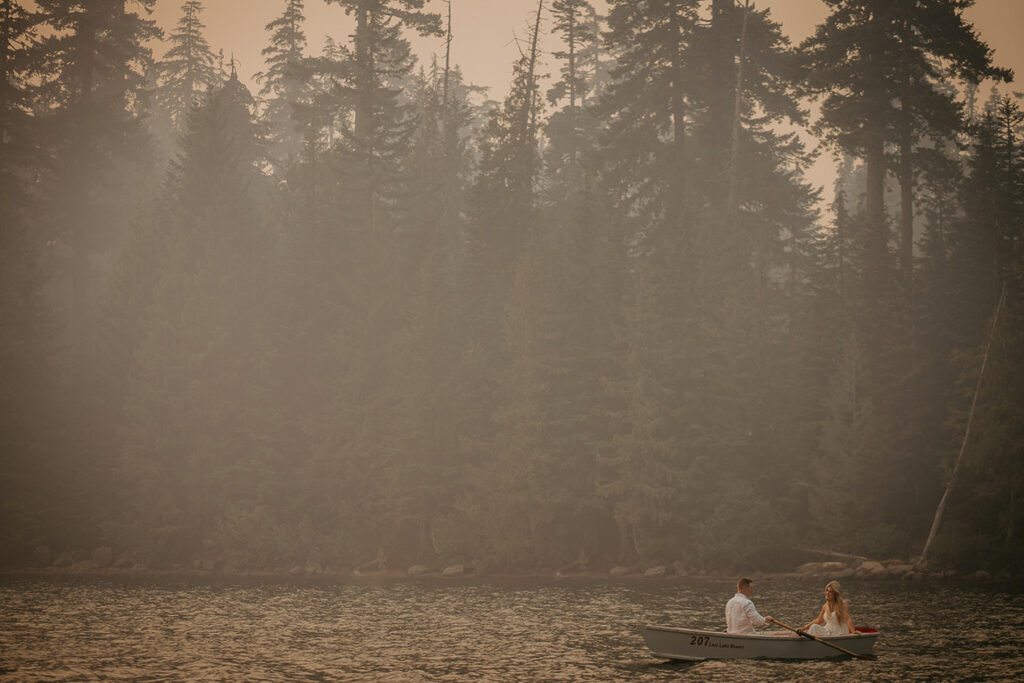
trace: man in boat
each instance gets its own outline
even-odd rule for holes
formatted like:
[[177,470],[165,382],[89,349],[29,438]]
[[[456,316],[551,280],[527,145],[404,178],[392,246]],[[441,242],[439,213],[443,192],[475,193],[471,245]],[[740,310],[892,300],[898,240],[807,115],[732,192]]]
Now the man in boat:
[[751,578],[743,577],[737,581],[737,592],[726,604],[725,610],[727,633],[753,633],[756,626],[762,626],[772,621],[772,617],[762,617],[757,611],[751,599],[753,592],[753,582]]

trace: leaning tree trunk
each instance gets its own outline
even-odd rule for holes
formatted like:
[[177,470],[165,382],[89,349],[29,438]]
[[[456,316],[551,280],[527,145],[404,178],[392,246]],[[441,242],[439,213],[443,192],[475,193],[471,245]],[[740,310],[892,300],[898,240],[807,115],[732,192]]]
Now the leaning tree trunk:
[[986,342],[980,370],[968,416],[965,432],[957,458],[944,493],[938,505],[929,534],[920,558],[915,565],[921,567],[926,565],[929,552],[939,529],[947,502],[955,484],[957,474],[962,462],[970,434],[972,423],[992,341],[996,330],[1002,305],[1006,296],[1006,289],[1005,284],[994,313],[991,327]]

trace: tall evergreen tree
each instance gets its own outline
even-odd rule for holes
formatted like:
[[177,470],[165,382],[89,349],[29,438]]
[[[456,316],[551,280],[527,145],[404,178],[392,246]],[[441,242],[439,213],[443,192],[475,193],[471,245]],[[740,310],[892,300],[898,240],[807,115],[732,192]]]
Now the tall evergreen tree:
[[[269,426],[254,418],[269,407],[262,392],[265,347],[261,313],[266,294],[268,245],[259,216],[262,178],[258,170],[259,150],[254,132],[254,100],[234,75],[191,115],[182,153],[167,181],[152,248],[160,256],[134,360],[121,437],[122,473],[134,496],[121,531],[126,542],[137,548],[147,562],[158,564],[175,563],[202,558],[203,544],[236,516],[268,502],[258,491],[276,461]],[[268,562],[275,558],[260,555],[267,538],[220,536],[215,545],[227,552],[243,553],[252,540],[250,562]],[[288,479],[274,477],[282,487]]]
[[555,0],[551,10],[555,20],[553,29],[561,38],[564,48],[554,52],[553,56],[561,61],[561,77],[547,92],[548,101],[553,105],[565,100],[565,106],[551,116],[546,126],[551,148],[546,155],[549,175],[554,181],[569,187],[569,192],[578,192],[581,188],[582,176],[580,172],[581,156],[597,140],[598,120],[584,107],[587,96],[598,88],[597,74],[589,72],[586,57],[595,54],[600,42],[597,15],[591,3],[584,0]]
[[872,262],[869,267],[878,269],[889,242],[883,195],[887,168],[887,145],[895,146],[898,154],[897,173],[902,187],[899,252],[904,271],[912,267],[914,148],[925,135],[948,137],[959,128],[959,107],[951,93],[940,88],[940,63],[945,72],[976,83],[987,77],[1010,78],[1010,72],[992,66],[991,49],[981,41],[963,15],[974,2],[958,0],[919,2],[915,0],[826,0],[832,14],[802,46],[807,57],[808,83],[817,93],[825,93],[819,127],[839,148],[864,158],[867,168],[866,206]]
[[147,18],[155,0],[141,0],[136,4],[141,13],[128,11],[123,0],[101,0],[85,2],[74,0],[42,0],[38,5],[49,29],[39,43],[44,61],[39,93],[47,113],[49,134],[44,142],[56,161],[44,185],[49,233],[68,247],[71,255],[70,278],[74,300],[69,313],[74,343],[90,338],[98,315],[97,274],[90,271],[96,255],[108,250],[123,237],[127,223],[152,176],[149,153],[151,149],[142,124],[145,76],[153,59],[148,43],[161,34],[153,21]]
[[269,154],[277,167],[283,166],[292,158],[298,155],[302,147],[302,132],[295,115],[295,109],[308,104],[310,98],[309,85],[306,75],[306,38],[302,25],[305,19],[303,15],[304,0],[286,0],[282,15],[266,25],[266,30],[272,33],[269,44],[262,52],[267,65],[267,70],[257,75],[256,79],[263,84],[259,94],[264,100],[263,118],[268,122],[273,143]]
[[45,295],[45,274],[40,265],[40,246],[34,221],[38,198],[32,187],[47,161],[40,147],[38,119],[34,114],[32,81],[39,76],[34,48],[40,16],[9,0],[0,1],[0,207],[4,207],[0,237],[0,367],[0,449],[4,454],[0,476],[3,503],[0,512],[6,563],[24,563],[38,546],[51,546],[66,540],[58,531],[68,520],[68,479],[58,470],[55,456],[61,441],[53,423],[62,412],[57,398],[59,389],[53,321]]
[[24,210],[29,200],[29,190],[31,177],[38,172],[43,158],[39,146],[39,132],[36,126],[37,120],[33,115],[33,95],[31,82],[38,74],[37,55],[33,49],[41,16],[26,10],[12,0],[4,0],[0,5],[0,93],[0,203],[10,215]]
[[423,35],[440,35],[440,15],[421,11],[427,0],[331,0],[331,4],[338,4],[355,19],[356,27],[351,48],[348,52],[344,86],[354,115],[351,135],[344,141],[349,190],[352,196],[350,210],[357,228],[373,230],[379,223],[387,223],[379,213],[385,213],[398,169],[398,159],[407,142],[411,131],[407,105],[400,104],[398,82],[410,74],[414,62],[407,40],[401,35],[406,27]]
[[512,85],[503,105],[492,110],[479,139],[480,157],[477,176],[470,191],[469,222],[467,229],[467,255],[464,276],[473,294],[465,303],[465,319],[472,338],[493,354],[500,346],[500,335],[495,334],[500,327],[505,299],[509,292],[516,264],[532,227],[536,224],[536,184],[540,173],[539,143],[541,102],[537,69],[539,35],[535,31],[531,34],[530,47],[514,65]]
[[[633,520],[622,536],[660,538],[660,544],[695,544],[702,531],[696,524],[672,526],[673,518],[692,518],[687,507],[711,495],[708,464],[714,462],[719,471],[745,477],[752,488],[769,487],[766,475],[744,467],[755,449],[765,458],[788,451],[781,437],[793,386],[790,335],[792,284],[802,277],[796,257],[810,239],[814,194],[799,176],[808,159],[797,140],[774,133],[767,122],[800,121],[802,115],[792,88],[791,52],[779,28],[765,12],[727,2],[713,3],[710,23],[701,21],[698,3],[612,3],[606,39],[618,64],[598,109],[608,121],[607,165],[601,178],[620,207],[622,225],[631,225],[633,272],[627,379],[618,389],[627,404],[625,433],[619,438],[621,460],[637,457],[639,462],[616,467],[627,498],[618,502],[621,520]],[[646,485],[660,494],[630,501]],[[674,500],[672,489],[696,492],[686,500]]]
[[57,460],[47,465],[62,473],[61,512],[69,536],[60,545],[80,550],[100,540],[103,519],[111,513],[114,426],[95,390],[106,382],[101,373],[103,298],[108,281],[107,266],[128,235],[134,214],[146,202],[155,178],[151,141],[143,124],[146,103],[145,80],[153,62],[149,42],[161,34],[149,16],[153,3],[147,0],[129,5],[119,1],[75,2],[67,0],[44,0],[35,4],[43,20],[38,44],[39,70],[31,85],[38,125],[37,143],[51,160],[34,178],[40,201],[33,213],[34,241],[46,242],[45,276],[54,317],[53,329],[59,334],[56,359],[64,373],[62,390],[67,412],[56,412],[63,427],[55,453]]
[[642,215],[658,217],[657,223],[644,228],[645,236],[652,239],[657,231],[674,233],[688,229],[680,223],[691,183],[692,154],[687,145],[693,115],[691,85],[687,71],[686,49],[698,27],[698,0],[673,0],[666,2],[612,2],[608,18],[609,30],[604,39],[612,51],[617,64],[611,73],[613,79],[598,110],[600,117],[610,119],[609,136],[615,146],[608,154],[612,167],[608,177],[621,179],[616,192]]
[[218,66],[217,59],[204,35],[205,26],[201,19],[204,4],[196,0],[189,0],[181,6],[182,15],[175,29],[169,35],[170,47],[157,65],[158,73],[158,82],[155,94],[155,101],[169,119],[172,148],[176,147],[177,139],[184,132],[189,114],[207,91],[222,84],[226,75]]
[[691,248],[695,230],[692,199],[694,180],[693,127],[697,111],[689,51],[698,30],[699,3],[685,0],[669,2],[611,3],[605,40],[615,62],[610,82],[596,110],[602,121],[608,121],[599,193],[608,195],[615,207],[630,278],[625,287],[624,375],[611,385],[612,395],[621,408],[619,433],[614,436],[615,451],[605,456],[603,487],[619,530],[621,563],[640,557],[665,556],[671,545],[690,543],[693,527],[678,528],[674,520],[688,518],[687,506],[698,501],[686,495],[697,482],[692,475],[701,457],[682,445],[682,434],[700,429],[692,419],[699,399],[689,381],[693,371],[695,305],[696,265]]

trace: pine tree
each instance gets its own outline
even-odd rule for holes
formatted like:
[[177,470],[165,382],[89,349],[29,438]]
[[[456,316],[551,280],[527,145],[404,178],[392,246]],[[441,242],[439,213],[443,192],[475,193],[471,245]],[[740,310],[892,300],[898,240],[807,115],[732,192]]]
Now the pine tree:
[[0,365],[0,449],[3,453],[1,478],[3,504],[0,509],[6,563],[24,565],[38,546],[51,547],[62,541],[59,531],[61,524],[69,521],[74,478],[59,469],[61,438],[54,424],[62,413],[54,322],[45,295],[45,271],[39,266],[41,246],[35,224],[38,197],[32,183],[45,166],[45,156],[39,145],[38,117],[34,116],[32,81],[39,76],[34,48],[40,16],[9,0],[0,3],[0,206],[4,212],[0,237]]
[[353,115],[351,136],[344,140],[344,156],[348,170],[345,184],[351,197],[349,209],[355,228],[372,230],[387,222],[385,214],[388,202],[392,201],[393,183],[399,169],[399,158],[407,143],[411,128],[408,118],[408,105],[400,104],[398,82],[410,74],[414,62],[408,42],[402,37],[403,29],[410,28],[422,35],[440,35],[440,16],[422,11],[426,0],[330,0],[355,17],[356,27],[351,48],[347,53],[343,81]]
[[[884,497],[859,495],[863,491],[887,492],[895,460],[892,451],[892,435],[885,429],[886,421],[879,419],[867,387],[872,380],[865,365],[865,351],[854,331],[842,341],[841,355],[831,382],[821,434],[821,456],[815,464],[816,483],[810,498],[810,510],[821,542],[831,548],[840,539],[850,553],[878,556],[895,553],[906,540],[906,528],[898,529],[897,519],[886,508]],[[858,532],[850,533],[850,522],[855,522]]]
[[39,277],[47,286],[52,315],[47,334],[53,335],[54,362],[63,368],[61,391],[63,405],[49,405],[50,417],[62,427],[52,432],[55,459],[44,466],[63,473],[50,494],[64,531],[56,545],[63,550],[82,551],[99,544],[103,522],[112,512],[113,427],[94,391],[106,381],[101,372],[103,295],[108,282],[105,267],[126,238],[135,212],[146,203],[155,176],[151,141],[143,124],[146,104],[145,79],[153,61],[148,43],[161,34],[149,17],[153,2],[144,0],[129,7],[113,0],[82,2],[44,0],[35,4],[40,15],[39,40],[35,47],[38,69],[28,83],[35,119],[34,142],[48,159],[33,176],[33,186],[39,200],[30,214],[34,240],[22,257],[37,258],[34,246],[46,242],[45,270]]
[[[264,389],[265,348],[262,309],[267,296],[269,246],[259,216],[262,178],[257,167],[260,157],[253,118],[254,101],[235,74],[191,114],[181,156],[166,183],[152,249],[159,255],[134,357],[121,434],[121,467],[132,505],[121,532],[125,542],[136,548],[146,561],[159,565],[202,559],[204,543],[240,509],[251,511],[275,497],[274,491],[259,488],[273,480],[283,487],[288,478],[266,474],[276,463],[271,423],[262,418],[270,408]],[[216,538],[216,547],[236,552],[266,532],[252,529],[258,537]],[[269,561],[254,550],[255,560]]]
[[99,0],[86,3],[73,0],[42,0],[38,5],[49,29],[39,43],[43,61],[39,91],[42,107],[46,110],[50,134],[44,143],[54,159],[52,171],[44,177],[43,192],[48,209],[44,219],[52,239],[59,240],[71,250],[71,277],[74,301],[69,312],[72,341],[77,345],[91,338],[98,315],[97,274],[91,272],[90,260],[119,242],[152,177],[151,146],[142,125],[145,75],[153,59],[147,43],[161,34],[152,20],[146,18],[155,0],[142,0],[136,4],[142,14],[127,11],[121,0]]
[[553,0],[551,10],[554,19],[552,30],[562,38],[564,49],[553,52],[553,56],[563,62],[560,72],[562,77],[548,91],[549,101],[553,104],[567,97],[570,108],[586,106],[588,95],[593,96],[601,64],[594,61],[599,45],[599,18],[590,0]]
[[[952,398],[951,438],[945,449],[948,456],[944,470],[950,494],[949,508],[928,561],[964,569],[1019,570],[1023,562],[1015,541],[1023,520],[1020,505],[1022,485],[1019,457],[1020,430],[1014,417],[1022,404],[1019,382],[1021,367],[1019,349],[1021,333],[1022,267],[1021,241],[1024,228],[1021,217],[1024,206],[1024,116],[1017,101],[996,95],[974,129],[967,178],[962,186],[963,220],[953,224],[948,237],[950,297],[944,304],[951,325],[947,333],[958,347],[952,371],[961,373],[960,395]],[[977,409],[967,410],[973,399]]]
[[381,550],[386,561],[402,568],[402,564],[465,561],[467,557],[455,539],[455,496],[460,482],[466,482],[466,465],[460,437],[478,406],[472,405],[473,394],[459,384],[464,378],[459,367],[465,340],[458,316],[458,266],[461,253],[466,179],[470,170],[467,134],[475,115],[469,99],[476,89],[465,85],[457,67],[445,75],[435,62],[428,71],[420,70],[406,91],[415,108],[416,126],[403,167],[401,188],[395,214],[400,239],[389,242],[389,267],[397,319],[389,333],[394,345],[389,350],[392,384],[386,388],[394,417],[390,455],[381,470],[380,502],[385,508]]
[[561,37],[564,49],[554,52],[552,56],[562,61],[561,79],[548,89],[547,96],[549,103],[554,105],[562,101],[567,101],[562,109],[552,114],[545,126],[550,145],[545,155],[548,176],[571,199],[572,195],[581,191],[584,183],[581,171],[581,156],[592,151],[598,135],[599,125],[597,119],[585,107],[586,98],[598,88],[597,74],[588,72],[585,58],[595,54],[599,45],[598,22],[597,15],[591,3],[584,0],[556,0],[551,7],[555,19],[553,29]]
[[610,4],[606,40],[614,49],[615,66],[611,73],[612,80],[597,111],[602,119],[614,118],[609,127],[609,136],[615,147],[606,154],[610,161],[609,177],[622,179],[616,193],[643,215],[658,217],[657,224],[644,227],[645,239],[653,239],[658,230],[672,234],[688,230],[682,219],[692,181],[690,174],[692,154],[687,145],[693,114],[691,84],[687,72],[686,46],[692,41],[697,26],[699,2],[695,0],[674,0],[669,2],[615,2]]
[[38,37],[36,28],[41,19],[39,15],[27,11],[12,0],[4,0],[0,5],[0,99],[0,202],[10,218],[24,210],[30,201],[30,178],[37,173],[43,159],[39,144],[33,108],[31,80],[39,72],[33,46]]
[[217,65],[217,59],[203,33],[205,28],[200,17],[205,6],[197,0],[189,0],[181,6],[182,15],[175,29],[169,36],[170,47],[157,65],[159,77],[154,99],[170,120],[171,150],[176,146],[177,138],[184,133],[189,114],[207,91],[222,84],[226,76]]
[[462,314],[472,339],[492,354],[500,348],[500,335],[494,334],[500,327],[505,299],[510,289],[516,264],[537,216],[536,185],[540,170],[539,145],[540,97],[537,72],[537,49],[538,33],[531,34],[530,47],[514,65],[511,89],[502,106],[492,109],[478,141],[480,157],[478,173],[469,195],[469,222],[467,226],[467,256],[463,276],[473,295],[466,303]]
[[980,41],[962,14],[973,2],[949,0],[921,4],[912,0],[826,0],[833,13],[802,46],[806,54],[809,86],[819,93],[829,92],[822,104],[822,117],[817,127],[842,149],[864,158],[867,166],[867,219],[874,277],[883,275],[880,269],[889,243],[883,195],[887,170],[886,145],[895,145],[899,151],[897,174],[901,182],[900,260],[905,272],[912,266],[913,230],[912,214],[914,173],[913,150],[925,133],[946,138],[959,128],[959,108],[951,94],[939,87],[941,63],[947,72],[976,83],[987,77],[1010,78],[1010,72],[992,66],[990,49]]
[[[877,418],[899,443],[894,471],[894,487],[903,490],[920,482],[915,473],[922,465],[929,432],[910,397],[919,381],[925,351],[913,346],[924,341],[916,332],[912,312],[915,300],[914,265],[914,202],[923,162],[935,157],[921,148],[942,149],[962,128],[961,106],[956,91],[945,82],[953,76],[973,83],[987,77],[1006,78],[1010,73],[992,66],[990,49],[979,40],[962,14],[973,3],[949,1],[921,3],[910,0],[830,0],[831,15],[802,46],[811,90],[822,95],[822,115],[816,127],[836,148],[864,159],[866,174],[864,228],[859,248],[863,256],[862,270],[851,293],[853,317],[866,354],[865,373],[874,377],[872,398]],[[886,178],[892,167],[900,186],[899,226],[894,241],[884,201]],[[892,509],[889,513],[905,521],[904,530],[914,523],[914,515]],[[898,505],[896,493],[887,500]]]
[[268,69],[255,77],[262,85],[260,95],[265,101],[263,117],[269,125],[273,142],[270,155],[278,167],[284,166],[302,150],[302,135],[300,127],[296,120],[295,109],[309,105],[310,95],[306,68],[306,36],[302,29],[304,0],[286,0],[284,11],[280,17],[267,24],[266,30],[272,33],[269,46],[262,51]]
[[[701,21],[697,2],[612,3],[606,40],[617,63],[597,110],[608,123],[601,188],[618,204],[620,224],[630,228],[629,350],[625,379],[616,389],[626,405],[618,458],[622,460],[616,467],[622,520],[633,520],[621,531],[624,538],[648,537],[641,545],[687,546],[701,533],[696,524],[671,525],[672,518],[694,518],[681,503],[673,508],[671,489],[693,491],[685,506],[707,503],[715,494],[706,479],[710,464],[740,477],[755,448],[761,457],[786,457],[790,408],[800,385],[793,352],[794,304],[808,266],[806,256],[814,218],[815,194],[800,178],[809,158],[797,139],[771,130],[776,123],[803,119],[792,85],[792,54],[785,38],[766,12],[728,2],[713,2],[710,22]],[[773,489],[778,482],[757,481],[751,487]]]

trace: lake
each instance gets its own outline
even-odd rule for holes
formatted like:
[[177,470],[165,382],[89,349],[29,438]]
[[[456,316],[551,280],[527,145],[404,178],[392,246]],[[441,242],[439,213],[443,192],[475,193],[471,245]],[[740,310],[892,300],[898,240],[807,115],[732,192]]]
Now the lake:
[[[816,661],[738,660],[722,662],[675,663],[652,657],[635,627],[639,621],[717,629],[724,627],[723,606],[734,591],[733,580],[617,580],[613,581],[472,579],[407,581],[382,584],[298,581],[129,579],[128,578],[0,578],[0,679],[42,681],[122,680],[163,681],[329,681],[336,680],[401,681],[640,681],[1019,680],[1024,676],[1021,627],[1024,622],[1024,595],[1016,585],[989,584],[884,582],[843,582],[855,624],[881,629],[875,661],[835,659]],[[825,581],[763,580],[755,585],[754,601],[761,613],[798,626],[817,616]]]

